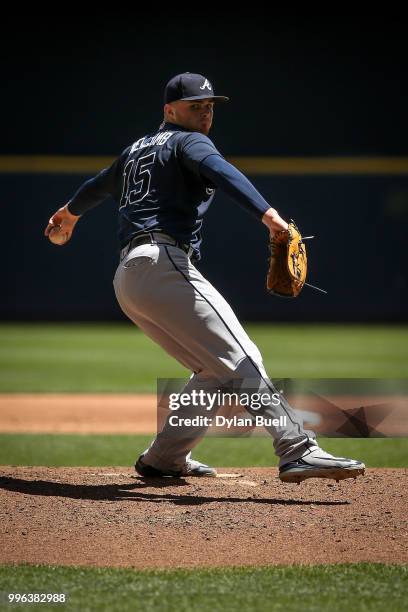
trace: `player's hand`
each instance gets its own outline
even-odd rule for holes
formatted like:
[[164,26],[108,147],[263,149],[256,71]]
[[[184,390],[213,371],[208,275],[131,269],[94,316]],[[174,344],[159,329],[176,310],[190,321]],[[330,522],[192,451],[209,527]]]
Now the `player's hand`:
[[80,217],[73,214],[69,212],[67,204],[56,211],[49,220],[47,227],[45,229],[44,234],[47,238],[52,228],[56,227],[60,227],[60,232],[67,235],[65,242],[66,242],[70,239],[73,232],[75,226]]
[[282,219],[277,211],[273,208],[269,208],[264,214],[262,218],[262,222],[268,227],[271,235],[272,236],[277,232],[281,230],[288,230],[288,223]]

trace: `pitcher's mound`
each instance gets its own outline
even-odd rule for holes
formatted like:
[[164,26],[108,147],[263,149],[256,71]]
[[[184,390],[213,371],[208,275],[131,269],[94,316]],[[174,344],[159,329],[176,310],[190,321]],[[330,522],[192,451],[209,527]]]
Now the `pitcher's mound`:
[[408,471],[404,469],[368,469],[356,482],[347,480],[338,484],[330,481],[310,480],[299,486],[279,483],[276,469],[220,469],[220,478],[169,478],[144,480],[127,468],[79,468],[1,467],[0,496],[2,543],[0,550],[0,563],[22,563],[149,567],[193,567],[197,566],[351,562],[366,561],[393,563],[408,563],[406,512],[408,505]]

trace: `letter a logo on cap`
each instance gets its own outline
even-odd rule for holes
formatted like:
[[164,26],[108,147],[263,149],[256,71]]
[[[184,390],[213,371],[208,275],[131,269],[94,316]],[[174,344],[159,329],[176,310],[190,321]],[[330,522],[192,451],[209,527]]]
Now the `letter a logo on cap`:
[[204,83],[200,88],[201,90],[205,90],[203,89],[208,88],[209,91],[212,91],[212,88],[208,80],[206,78],[204,82]]

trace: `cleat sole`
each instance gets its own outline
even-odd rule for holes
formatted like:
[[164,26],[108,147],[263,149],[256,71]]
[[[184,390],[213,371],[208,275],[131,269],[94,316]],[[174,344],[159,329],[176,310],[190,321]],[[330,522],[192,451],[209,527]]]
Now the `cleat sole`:
[[364,475],[364,468],[352,467],[348,468],[332,467],[331,468],[313,467],[305,469],[301,467],[299,468],[292,468],[280,474],[279,475],[280,480],[285,483],[297,483],[299,484],[305,480],[312,478],[318,478],[333,479],[337,482],[348,478],[352,478],[356,479],[359,475]]

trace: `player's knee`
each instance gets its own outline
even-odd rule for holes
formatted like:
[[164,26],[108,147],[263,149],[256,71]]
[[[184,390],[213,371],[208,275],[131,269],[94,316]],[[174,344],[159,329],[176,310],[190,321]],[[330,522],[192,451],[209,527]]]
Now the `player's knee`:
[[266,373],[262,361],[261,355],[252,354],[254,355],[248,355],[243,359],[235,365],[235,366],[232,370],[232,379],[253,379],[257,380],[262,378],[266,376]]

